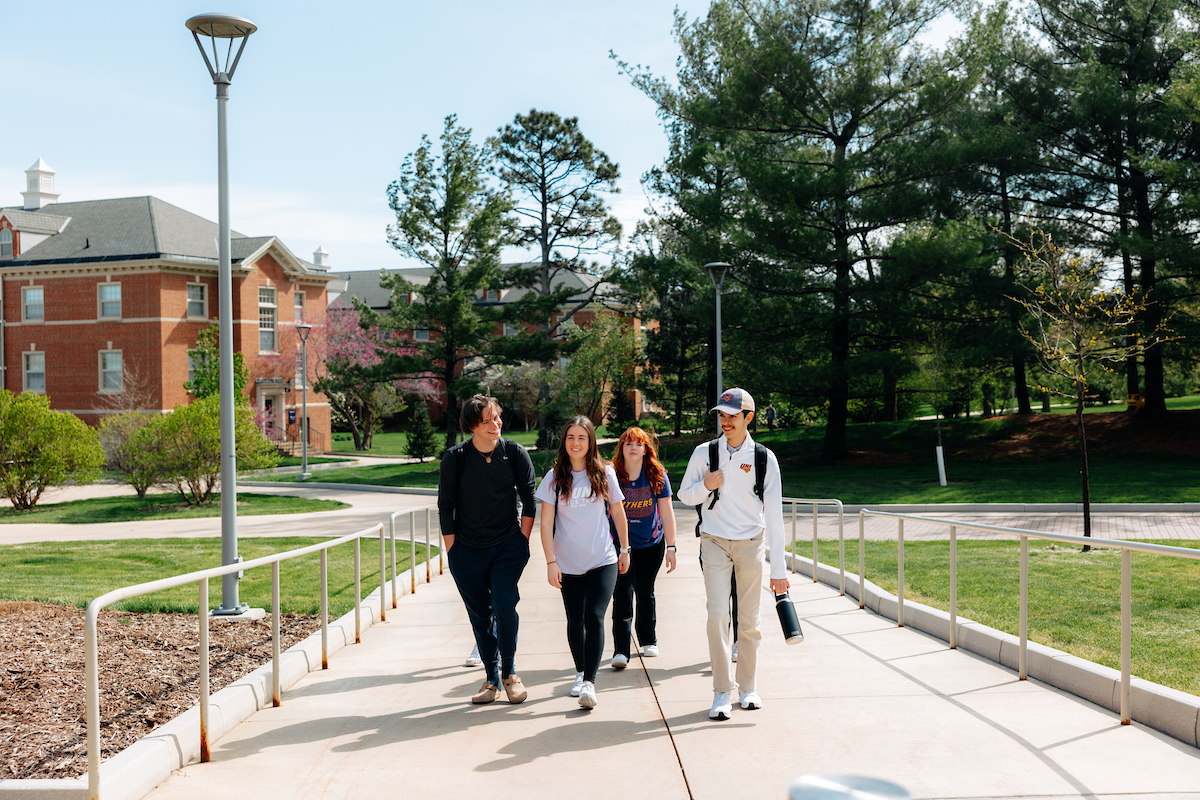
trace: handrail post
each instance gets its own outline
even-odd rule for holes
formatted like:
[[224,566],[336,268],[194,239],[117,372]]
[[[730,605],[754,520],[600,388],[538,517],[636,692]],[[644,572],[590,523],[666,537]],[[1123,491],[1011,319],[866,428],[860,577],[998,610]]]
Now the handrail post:
[[386,596],[385,598],[387,580],[386,573],[386,544],[382,526],[379,528],[379,557],[380,579],[380,622],[386,622]]
[[100,730],[99,713],[97,620],[99,610],[89,605],[86,613],[85,630],[85,686],[88,775],[88,800],[98,800],[100,792],[100,778],[99,774],[100,756]]
[[903,615],[904,605],[904,518],[898,519],[898,579],[897,596],[898,600],[897,609],[897,619],[898,627],[904,627]]
[[430,532],[430,518],[428,510],[426,510],[425,521],[426,572],[426,583],[431,583],[431,573]]
[[840,596],[845,596],[845,565],[844,542],[844,511],[842,503],[838,501],[837,505],[839,536],[839,568],[840,576],[839,580]]
[[198,581],[198,627],[199,631],[198,654],[200,659],[198,685],[200,713],[200,762],[205,763],[210,762],[210,753],[208,732],[209,724],[209,649],[208,578],[203,578]]
[[272,707],[281,707],[280,654],[280,562],[275,560],[272,564],[272,685]]
[[792,556],[793,554],[792,565],[792,573],[797,574],[797,562],[798,550],[797,546],[796,511],[796,502],[793,498],[790,502],[791,510]]
[[1131,673],[1131,551],[1128,547],[1121,547],[1121,688],[1120,707],[1121,725],[1127,725],[1131,723],[1130,693]]
[[859,609],[865,608],[865,509],[860,509],[859,516],[859,578],[858,597]]
[[956,525],[950,525],[950,585],[949,589],[950,625],[948,642],[950,649],[957,649],[957,643],[957,529]]
[[320,553],[320,598],[321,632],[322,670],[329,670],[328,619],[328,550],[322,549]]
[[397,600],[398,596],[397,589],[396,537],[395,524],[395,517],[393,513],[389,520],[390,536],[391,576],[392,602],[392,608],[397,608]]
[[1019,605],[1019,661],[1018,666],[1019,680],[1027,680],[1028,603],[1028,537],[1023,534],[1020,538]]
[[409,510],[410,530],[410,568],[411,592],[415,594],[417,586],[416,573],[415,531],[415,514]]
[[[438,536],[439,558],[439,575],[444,574],[444,556],[445,550],[440,527],[440,519],[439,517]],[[430,520],[431,510],[427,508],[426,511],[426,526],[428,530],[430,526]]]
[[818,542],[818,519],[817,515],[818,509],[818,503],[814,502],[812,505],[813,531],[813,539],[812,578],[814,583],[818,582],[817,564],[819,559]]
[[355,644],[361,643],[361,566],[361,538],[354,538],[354,603],[355,625]]

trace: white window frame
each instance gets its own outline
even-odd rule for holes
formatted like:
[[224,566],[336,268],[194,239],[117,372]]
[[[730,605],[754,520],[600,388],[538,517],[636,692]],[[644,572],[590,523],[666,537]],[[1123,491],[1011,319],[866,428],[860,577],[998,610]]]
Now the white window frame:
[[[99,385],[98,393],[103,394],[119,394],[124,392],[123,377],[123,351],[119,349],[108,349],[98,351],[98,370]],[[116,373],[116,386],[106,386],[105,376]],[[115,355],[118,362],[116,366],[106,365],[105,357]]]
[[14,238],[11,230],[7,228],[0,230],[0,257],[10,257],[14,255]]
[[294,292],[294,322],[301,323],[305,322],[306,306],[306,294],[298,286]]
[[[209,319],[208,308],[208,285],[202,282],[186,283],[185,296],[186,305],[185,309],[186,317],[191,320],[202,320],[206,321]],[[201,313],[198,315],[192,313],[192,304],[197,301],[201,307]],[[191,296],[193,289],[199,289],[200,296],[198,300],[194,300]]]
[[427,342],[431,341],[429,328],[422,326],[418,326],[413,328],[413,337],[414,341],[423,342]]
[[[120,282],[105,282],[97,284],[97,319],[120,319],[122,316],[122,294]],[[116,287],[117,297],[115,300],[111,299],[103,300],[104,289],[112,287]],[[105,304],[110,305],[116,303],[116,313],[105,313]]]
[[189,349],[186,351],[187,365],[187,383],[190,384],[195,380],[195,373],[197,365],[197,361],[198,351],[194,349]]
[[520,331],[519,327],[506,322],[503,325],[503,335],[507,337],[519,335]]
[[[46,394],[46,389],[45,385],[46,379],[45,351],[26,351],[22,353],[22,383],[23,391],[38,394]],[[41,374],[41,387],[31,387],[29,378],[31,374]],[[30,362],[33,357],[40,357],[41,363],[41,371],[30,370],[31,365]]]
[[[43,322],[45,319],[45,291],[44,286],[27,286],[21,288],[21,317],[23,322]],[[30,291],[37,291],[41,292],[41,302],[34,304],[29,303],[27,296]],[[29,316],[28,311],[30,305],[36,305],[40,307],[41,311],[40,315],[35,317]]]
[[[258,291],[259,331],[259,353],[274,353],[278,352],[279,339],[278,334],[278,322],[277,291],[275,287],[259,286]],[[263,348],[264,341],[263,336],[268,330],[271,338],[270,348]],[[264,321],[268,323],[264,328]],[[265,315],[269,318],[264,320]]]

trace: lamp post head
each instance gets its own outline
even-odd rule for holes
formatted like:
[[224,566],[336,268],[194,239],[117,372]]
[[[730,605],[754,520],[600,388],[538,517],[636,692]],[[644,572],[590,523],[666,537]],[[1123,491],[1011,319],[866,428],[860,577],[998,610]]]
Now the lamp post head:
[[302,323],[298,323],[294,326],[300,338],[302,344],[306,344],[308,338],[314,326],[312,324]]
[[716,287],[720,288],[726,274],[729,270],[733,269],[733,265],[725,262],[710,262],[705,265],[705,269],[709,274],[710,278]]
[[[215,84],[226,85],[230,83],[248,37],[257,30],[257,26],[246,18],[229,14],[209,13],[195,16],[187,20],[186,27],[192,32]],[[228,39],[229,43],[223,69],[217,50],[217,39]],[[208,54],[200,40],[200,35],[209,38],[213,53],[213,60],[209,60]],[[240,39],[237,55],[233,57],[233,42]]]

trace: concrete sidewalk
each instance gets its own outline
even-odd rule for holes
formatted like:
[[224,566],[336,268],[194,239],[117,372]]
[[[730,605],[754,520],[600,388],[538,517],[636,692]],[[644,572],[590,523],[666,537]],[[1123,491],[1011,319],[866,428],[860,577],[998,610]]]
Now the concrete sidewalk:
[[679,570],[659,578],[659,659],[636,659],[625,671],[600,670],[598,708],[584,712],[567,693],[573,676],[559,595],[544,580],[544,558],[535,537],[522,588],[518,670],[531,693],[526,703],[472,706],[468,700],[483,679],[482,670],[460,666],[472,643],[464,610],[448,574],[400,599],[399,613],[365,631],[363,643],[337,652],[328,671],[311,673],[285,694],[281,708],[264,708],[214,745],[212,763],[186,766],[148,796],[157,800],[196,798],[534,797],[611,798],[784,798],[789,782],[806,773],[861,773],[898,782],[919,798],[1200,798],[1200,752],[1141,725],[1121,726],[1115,714],[1034,681],[1019,682],[1013,672],[864,610],[826,586],[795,579],[792,591],[808,637],[800,646],[785,646],[769,604],[765,602],[759,684],[765,707],[752,713],[736,708],[729,722],[710,722],[711,687],[696,539],[681,530]]

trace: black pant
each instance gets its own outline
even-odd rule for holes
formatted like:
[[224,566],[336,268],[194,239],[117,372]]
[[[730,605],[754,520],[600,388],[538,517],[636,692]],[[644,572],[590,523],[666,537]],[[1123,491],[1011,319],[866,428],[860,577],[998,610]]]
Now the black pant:
[[448,564],[467,611],[488,678],[495,686],[500,686],[502,677],[507,677],[513,673],[519,620],[516,608],[520,598],[517,585],[529,557],[529,542],[521,533],[515,533],[491,548],[473,548],[458,542],[447,554]]
[[[631,632],[636,629],[637,639],[642,647],[656,644],[656,604],[654,590],[657,575],[663,562],[665,551],[665,536],[656,544],[646,548],[632,548],[630,555],[630,566],[627,572],[618,576],[613,601],[613,637],[614,653],[629,657],[631,653]],[[636,595],[636,623],[634,605]]]
[[584,672],[584,680],[594,683],[602,659],[604,647],[604,617],[613,594],[618,574],[618,567],[615,563],[593,569],[583,575],[561,575],[561,589],[567,621],[567,637],[576,672]]

